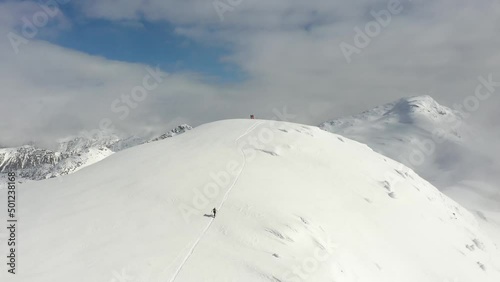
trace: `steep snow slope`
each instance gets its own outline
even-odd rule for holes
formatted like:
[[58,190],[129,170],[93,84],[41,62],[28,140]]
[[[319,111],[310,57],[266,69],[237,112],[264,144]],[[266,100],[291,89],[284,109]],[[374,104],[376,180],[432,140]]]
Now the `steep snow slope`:
[[[313,127],[287,123],[250,120],[228,120],[204,125],[177,137],[135,147],[115,154],[98,163],[61,178],[62,182],[51,180],[24,184],[19,189],[19,274],[8,277],[10,281],[64,282],[71,281],[193,281],[303,281],[384,282],[393,281],[422,282],[465,281],[500,282],[498,250],[480,229],[472,215],[410,170],[358,143]],[[207,215],[214,206],[219,210],[215,219]],[[6,281],[6,271],[0,271],[1,280]],[[1,193],[0,202],[5,202],[5,193]],[[0,257],[5,257],[5,248],[1,248]]]
[[351,117],[340,118],[320,124],[321,129],[343,135],[368,145],[376,151],[392,158],[407,165],[439,188],[443,192],[474,212],[484,227],[489,230],[493,237],[500,246],[500,188],[497,184],[499,180],[491,175],[499,175],[498,163],[492,156],[485,154],[484,145],[478,142],[478,135],[470,127],[464,119],[462,114],[439,104],[429,96],[419,96],[400,100]]

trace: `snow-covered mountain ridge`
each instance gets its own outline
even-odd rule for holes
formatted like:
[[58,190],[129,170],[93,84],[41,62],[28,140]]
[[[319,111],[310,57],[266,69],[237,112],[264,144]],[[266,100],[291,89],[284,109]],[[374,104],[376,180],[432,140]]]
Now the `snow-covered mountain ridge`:
[[[463,128],[463,119],[460,113],[447,107],[441,105],[430,96],[425,95],[407,98],[403,98],[395,102],[386,104],[353,116],[338,118],[321,124],[320,128],[329,131],[353,133],[360,131],[366,132],[370,130],[374,132],[380,128],[393,127],[392,129],[418,128],[425,131],[432,133],[437,129],[444,130],[448,133],[447,137],[459,142],[463,135],[467,132],[467,128]],[[407,129],[403,134],[408,132]],[[363,128],[357,127],[362,126]]]
[[[65,282],[108,281],[118,280],[117,274],[131,281],[157,282],[164,281],[176,282],[225,281],[252,282],[265,281],[420,282],[469,281],[500,282],[500,264],[498,249],[480,228],[472,215],[458,204],[445,196],[429,183],[407,168],[404,173],[397,173],[401,165],[359,143],[314,127],[282,122],[271,123],[257,120],[227,120],[204,125],[179,136],[138,146],[116,153],[100,162],[62,178],[23,184],[19,192],[23,204],[19,211],[20,268],[17,276],[9,276],[9,281]],[[215,219],[207,215],[214,206],[219,210]],[[385,174],[398,174],[398,182],[385,178]],[[5,193],[0,193],[0,201],[5,202]],[[0,248],[0,256],[5,257],[5,248]],[[0,272],[2,282],[7,272]]]
[[497,182],[500,174],[500,166],[493,153],[498,151],[496,143],[480,141],[481,134],[475,131],[465,118],[466,114],[455,111],[439,104],[429,96],[420,96],[402,99],[350,117],[344,117],[323,123],[319,127],[327,131],[339,134],[366,144],[378,152],[400,162],[410,167],[449,196],[468,208],[474,213],[481,224],[500,245],[500,187]]
[[[339,134],[366,144],[378,152],[397,160],[416,170],[425,178],[441,187],[452,180],[461,179],[467,175],[467,170],[475,164],[487,161],[487,156],[475,152],[472,145],[474,133],[464,120],[462,114],[439,104],[431,96],[417,96],[419,97],[404,98],[398,101],[381,106],[354,116],[340,118],[322,123],[319,127],[327,131]],[[444,171],[440,168],[452,166],[456,165],[455,169]],[[468,161],[466,165],[460,161]],[[465,167],[457,167],[462,163]]]
[[27,145],[15,148],[4,148],[0,149],[0,173],[16,172],[19,177],[30,180],[40,180],[68,174],[76,171],[84,167],[95,163],[107,157],[116,152],[141,144],[160,140],[181,134],[193,128],[188,125],[181,125],[158,137],[152,139],[148,139],[135,136],[121,139],[115,135],[105,135],[101,134],[95,137],[78,137],[60,141],[56,150],[45,149],[32,145]]

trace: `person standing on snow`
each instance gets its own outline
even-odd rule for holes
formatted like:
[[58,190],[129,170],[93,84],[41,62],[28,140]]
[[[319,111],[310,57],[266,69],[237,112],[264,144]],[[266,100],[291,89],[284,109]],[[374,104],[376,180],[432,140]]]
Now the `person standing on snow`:
[[217,212],[216,208],[213,208],[213,218],[217,217],[216,216],[216,212]]

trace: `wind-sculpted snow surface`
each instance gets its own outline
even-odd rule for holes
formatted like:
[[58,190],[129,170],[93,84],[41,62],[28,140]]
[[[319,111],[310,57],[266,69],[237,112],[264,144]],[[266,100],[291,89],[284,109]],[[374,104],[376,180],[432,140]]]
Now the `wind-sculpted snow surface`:
[[407,165],[446,194],[454,199],[471,211],[500,247],[500,189],[498,185],[499,163],[495,158],[496,144],[481,143],[481,138],[467,122],[466,117],[471,116],[470,112],[457,112],[439,104],[429,96],[418,96],[420,97],[405,98],[393,103],[384,105],[351,117],[344,117],[323,123],[320,127],[327,131],[343,135],[368,145],[376,151]]
[[[1,281],[73,282],[102,281],[146,281],[207,282],[304,281],[381,282],[396,281],[419,282],[469,281],[500,282],[498,249],[480,229],[472,215],[406,167],[372,151],[367,146],[313,127],[289,123],[252,120],[229,120],[204,125],[174,138],[138,146],[115,154],[98,163],[57,180],[26,183],[19,187],[21,203],[19,212],[19,267],[17,276],[7,276],[6,271],[0,274]],[[219,207],[216,219],[209,215],[212,207]],[[5,202],[5,193],[1,193],[0,202]],[[1,248],[0,257],[5,257],[5,248]]]

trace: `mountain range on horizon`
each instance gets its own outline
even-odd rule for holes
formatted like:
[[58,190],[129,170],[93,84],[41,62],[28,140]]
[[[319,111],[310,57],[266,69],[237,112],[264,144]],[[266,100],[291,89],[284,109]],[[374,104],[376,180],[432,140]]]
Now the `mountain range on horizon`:
[[120,138],[116,135],[110,134],[101,134],[91,137],[85,136],[71,137],[59,142],[55,150],[40,147],[36,145],[28,145],[12,148],[0,148],[0,173],[15,172],[21,179],[30,180],[41,180],[69,174],[77,171],[82,168],[93,164],[106,158],[115,153],[141,144],[158,141],[178,135],[192,129],[189,125],[183,124],[159,136],[152,138],[133,136],[125,138]]
[[[500,238],[500,194],[497,187],[500,166],[494,156],[486,154],[484,148],[476,150],[483,145],[478,143],[474,129],[463,118],[462,114],[438,103],[431,97],[426,95],[405,98],[376,107],[359,114],[330,120],[318,125],[323,130],[338,134],[367,145],[374,150],[411,168],[442,191],[468,208],[495,234],[494,238]],[[20,177],[20,181],[42,180],[69,174],[96,163],[120,151],[147,143],[154,142],[182,134],[192,129],[188,124],[180,125],[164,134],[153,138],[148,138],[133,136],[121,139],[115,135],[101,135],[97,138],[77,137],[60,141],[57,150],[44,149],[33,145],[0,149],[0,176],[13,171]]]
[[[322,123],[318,126],[323,130],[334,132],[368,145],[378,152],[401,162],[415,169],[427,179],[444,189],[452,179],[462,178],[478,163],[492,163],[491,157],[473,151],[474,131],[457,111],[441,105],[428,95],[401,99],[349,117],[342,117]],[[193,127],[183,124],[162,135],[152,138],[133,136],[122,138],[112,134],[105,134],[90,138],[85,136],[67,138],[57,143],[57,149],[48,149],[33,144],[17,147],[0,149],[0,173],[15,171],[24,178],[32,180],[40,180],[70,173],[80,168],[97,162],[116,152],[148,142],[156,141],[183,133]],[[416,157],[420,158],[423,154],[422,163],[418,163],[419,169],[409,160]],[[425,146],[427,141],[433,141],[432,153]],[[436,131],[442,140],[438,143],[435,141]],[[455,165],[456,167],[446,170],[436,168],[449,167]],[[457,167],[464,162],[468,162],[462,167]],[[491,174],[491,170],[484,173]]]

